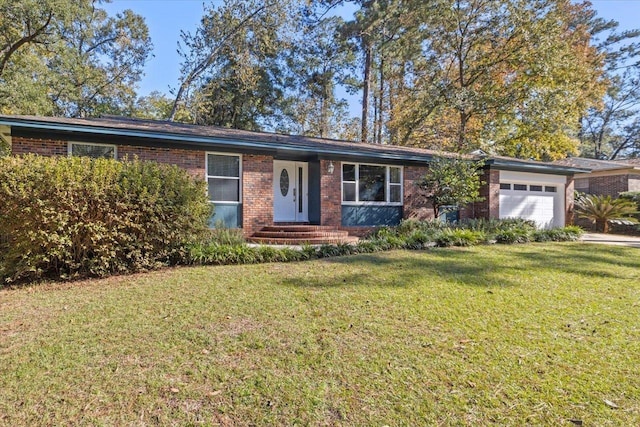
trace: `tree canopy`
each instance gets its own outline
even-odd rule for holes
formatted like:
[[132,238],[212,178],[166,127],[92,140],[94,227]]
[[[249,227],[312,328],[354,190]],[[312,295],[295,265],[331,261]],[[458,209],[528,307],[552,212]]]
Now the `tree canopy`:
[[[171,95],[156,92],[137,98],[136,86],[152,47],[144,20],[129,10],[110,17],[101,7],[101,0],[0,0],[0,113],[83,116],[108,113],[256,130],[267,130],[360,141],[368,143],[408,145],[464,153],[479,149],[492,154],[547,160],[577,153],[602,158],[640,155],[640,31],[617,31],[617,22],[601,19],[588,1],[552,0],[224,0],[205,5],[202,18],[195,32],[183,32],[178,48],[182,58],[181,76]],[[360,97],[360,112],[354,111],[355,98]]]
[[82,0],[0,0],[0,112],[15,114],[56,115],[78,117],[96,115],[103,113],[125,113],[136,97],[135,87],[141,76],[145,62],[152,49],[147,27],[142,17],[128,10],[111,17],[99,6],[102,1]]
[[[353,1],[325,0],[310,3],[299,0],[273,0],[266,2],[227,0],[218,7],[207,9],[197,33],[183,37],[184,74],[176,99],[188,106],[195,122],[253,129],[282,129],[318,136],[347,136],[353,140],[355,123],[340,92],[361,93],[360,131],[357,138],[363,142],[401,144],[463,152],[479,149],[495,154],[550,160],[577,152],[581,119],[589,109],[600,105],[609,83],[604,66],[613,53],[594,43],[593,9],[589,3],[574,3],[569,0],[364,0]],[[339,9],[347,2],[357,7],[351,20],[341,20]]]
[[583,15],[584,25],[589,26],[593,42],[604,56],[607,90],[601,102],[591,106],[582,117],[579,135],[582,155],[602,159],[614,159],[621,156],[630,156],[637,157],[640,153],[640,43],[638,39],[640,30],[619,31],[617,22],[600,18],[591,10]]

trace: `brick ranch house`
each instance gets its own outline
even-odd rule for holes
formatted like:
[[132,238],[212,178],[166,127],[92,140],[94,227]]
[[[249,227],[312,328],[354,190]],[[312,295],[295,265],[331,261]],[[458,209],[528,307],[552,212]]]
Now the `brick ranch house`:
[[[358,236],[377,226],[398,224],[403,218],[430,218],[431,210],[418,195],[414,183],[424,175],[432,158],[440,153],[417,148],[360,143],[156,121],[120,118],[78,119],[22,116],[0,116],[0,136],[10,143],[12,154],[69,155],[107,156],[118,159],[136,156],[140,159],[174,164],[207,181],[209,199],[215,206],[214,222],[221,219],[228,227],[241,227],[247,237],[264,228],[276,224],[311,224],[345,230]],[[535,220],[540,227],[563,226],[571,220],[573,205],[573,175],[586,170],[573,167],[501,157],[486,157],[481,194],[486,200],[461,208],[460,218],[495,218],[518,217]]]
[[577,157],[571,157],[553,162],[555,164],[577,168],[589,169],[587,171],[575,173],[575,190],[586,194],[603,195],[607,195],[617,198],[620,192],[635,191],[640,191],[640,159],[608,160],[601,160]]

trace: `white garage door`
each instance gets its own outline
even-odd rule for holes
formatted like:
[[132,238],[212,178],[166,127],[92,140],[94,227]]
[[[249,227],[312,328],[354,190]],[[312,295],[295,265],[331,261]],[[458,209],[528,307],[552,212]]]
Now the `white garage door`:
[[564,227],[564,183],[560,183],[566,179],[562,176],[541,176],[537,174],[530,174],[511,172],[501,172],[499,204],[499,218],[521,218],[534,221],[541,228]]

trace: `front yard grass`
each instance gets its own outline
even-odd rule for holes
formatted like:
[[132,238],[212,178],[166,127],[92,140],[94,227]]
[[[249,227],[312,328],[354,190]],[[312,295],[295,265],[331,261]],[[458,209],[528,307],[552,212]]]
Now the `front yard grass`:
[[137,275],[62,284],[46,284],[0,291],[0,425],[424,425],[637,425],[640,418],[640,255],[637,249],[568,243],[440,249],[421,252],[398,251],[289,264],[179,268]]

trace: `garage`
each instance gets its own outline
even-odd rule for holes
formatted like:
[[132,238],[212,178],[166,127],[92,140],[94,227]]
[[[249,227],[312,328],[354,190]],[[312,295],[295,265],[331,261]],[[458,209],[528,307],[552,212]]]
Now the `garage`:
[[500,171],[499,218],[519,218],[535,221],[539,228],[546,228],[561,227],[565,225],[565,189],[566,177],[558,175],[548,175],[531,173],[507,171]]

